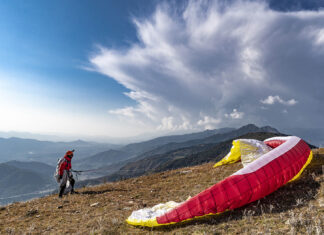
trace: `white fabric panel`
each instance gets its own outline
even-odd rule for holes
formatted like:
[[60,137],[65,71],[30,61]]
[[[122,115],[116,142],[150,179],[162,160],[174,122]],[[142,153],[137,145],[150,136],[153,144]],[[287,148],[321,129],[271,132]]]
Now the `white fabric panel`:
[[282,138],[285,138],[286,142],[282,144],[276,148],[265,154],[261,157],[249,164],[245,167],[233,174],[234,175],[241,175],[251,173],[259,169],[278,157],[279,157],[283,154],[291,149],[296,146],[299,141],[302,140],[298,137],[294,136],[291,136],[287,137],[279,137],[271,138],[271,140],[273,140],[281,138],[282,139],[279,140],[283,140]]
[[272,150],[272,148],[267,145],[262,141],[251,139],[239,139],[240,143],[241,161],[244,167],[245,167],[249,164]]
[[169,201],[169,202],[163,204],[163,203],[153,206],[155,207],[150,208],[146,208],[135,211],[133,211],[131,215],[128,219],[133,220],[140,220],[145,221],[151,219],[153,219],[162,215],[175,208],[182,203],[177,203],[173,201]]
[[278,137],[272,137],[265,140],[263,142],[271,141],[272,140],[281,140],[285,141],[291,137],[293,136],[280,136]]

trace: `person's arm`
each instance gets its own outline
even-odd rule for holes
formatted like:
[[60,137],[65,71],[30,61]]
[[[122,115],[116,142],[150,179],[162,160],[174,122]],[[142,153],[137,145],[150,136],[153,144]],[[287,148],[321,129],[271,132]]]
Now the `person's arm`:
[[59,175],[62,176],[63,176],[63,173],[66,167],[67,163],[65,160],[61,165],[59,171]]

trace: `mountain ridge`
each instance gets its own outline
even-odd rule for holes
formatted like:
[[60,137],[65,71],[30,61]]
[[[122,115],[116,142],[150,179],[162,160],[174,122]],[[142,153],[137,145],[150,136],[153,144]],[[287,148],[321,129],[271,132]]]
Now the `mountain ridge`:
[[12,159],[22,161],[38,161],[55,165],[57,161],[57,158],[59,158],[69,149],[78,149],[78,157],[81,158],[101,152],[113,147],[117,145],[103,144],[83,141],[61,142],[41,141],[33,139],[26,139],[14,137],[10,138],[0,138],[0,163],[12,160]]
[[[187,134],[163,136],[151,139],[151,140],[144,141],[136,143],[132,143],[127,145],[122,148],[122,150],[127,152],[131,152],[135,154],[138,154],[146,152],[150,149],[155,148],[155,147],[174,142],[177,143],[184,142],[190,140],[204,138],[217,133],[224,133],[232,130],[236,128],[232,128],[226,127],[227,128],[223,128],[211,130],[207,130],[199,132]],[[133,151],[135,147],[137,150]],[[146,146],[149,145],[149,147]]]
[[[48,172],[46,173],[42,172],[37,169],[30,169],[29,162],[25,168],[22,162],[17,163],[16,161],[15,164],[19,166],[14,166],[13,162],[9,162],[9,164],[5,163],[0,163],[0,204],[11,202],[14,200],[22,200],[27,197],[24,196],[39,191],[47,190],[55,187],[55,183],[54,178],[49,176]],[[38,162],[38,166],[44,167],[46,165]],[[22,195],[20,197],[16,195]]]
[[[110,175],[87,181],[88,184],[92,182],[96,184],[101,183],[99,182],[114,181],[135,177],[142,175],[185,167],[190,166],[197,165],[205,163],[209,161],[217,161],[224,157],[228,153],[230,149],[232,144],[233,138],[225,141],[213,144],[212,143],[195,145],[190,147],[186,147],[179,149],[173,150],[167,153],[163,154],[158,154],[139,159],[139,160],[127,163],[126,165],[120,168],[120,170]],[[272,137],[276,136],[280,136],[284,134],[279,133],[258,132],[254,133],[249,133],[242,136],[238,136],[234,138],[251,138],[261,140]],[[79,182],[79,184],[83,184]]]

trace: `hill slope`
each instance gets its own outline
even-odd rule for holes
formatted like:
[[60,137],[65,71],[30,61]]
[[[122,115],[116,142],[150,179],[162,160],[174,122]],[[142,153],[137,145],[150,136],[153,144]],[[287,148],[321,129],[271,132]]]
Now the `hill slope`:
[[[232,140],[238,138],[254,138],[262,140],[277,135],[285,135],[280,133],[274,128],[268,126],[262,127],[258,127],[252,124],[248,124],[237,129],[225,128],[217,130],[201,132],[198,136],[197,133],[179,136],[163,137],[157,138],[150,141],[129,145],[125,147],[132,146],[135,150],[137,145],[141,150],[144,145],[147,150],[150,142],[152,144],[151,148],[148,152],[142,153],[132,157],[126,158],[122,157],[126,154],[116,154],[120,160],[117,164],[110,165],[105,173],[104,169],[100,169],[98,174],[87,176],[81,179],[90,179],[78,185],[96,184],[108,181],[113,181],[142,175],[145,173],[155,172],[178,168],[187,166],[200,164],[211,160],[215,160],[216,156],[220,158],[226,154],[230,148]],[[208,137],[197,139],[193,139],[183,142],[175,142],[164,144],[154,148],[157,144],[156,140],[163,139],[162,143],[167,140],[177,137],[184,141],[185,137],[190,136],[190,138],[207,135],[205,134],[208,133]],[[198,156],[193,159],[188,158],[189,155],[194,155]],[[224,145],[218,145],[218,143],[226,141],[228,142]],[[107,151],[99,155],[108,156]],[[203,152],[209,152],[206,154],[199,154]],[[251,132],[256,134],[253,135],[249,135]],[[125,153],[125,148],[122,149]],[[209,135],[212,133],[217,133],[215,134]]]
[[21,169],[30,171],[52,178],[55,171],[55,167],[39,162],[22,162],[14,160],[12,161],[5,162],[5,164]]
[[81,159],[73,163],[73,166],[79,170],[88,169],[102,168],[103,166],[107,166],[127,159],[133,156],[131,153],[126,152],[117,150],[111,150],[113,149],[106,151],[98,153],[92,156]]
[[[23,163],[18,164],[17,163],[18,167],[11,165],[12,162],[8,164],[4,163],[0,164],[0,204],[10,202],[14,200],[22,200],[26,197],[22,197],[16,196],[21,194],[28,195],[29,193],[33,193],[35,197],[35,192],[53,188],[55,181],[54,183],[53,177],[49,177],[48,175],[42,173],[27,169],[28,166],[25,168],[22,167]],[[15,195],[14,199],[10,198]]]
[[230,129],[228,128],[224,129],[220,129],[224,131],[222,131],[206,137],[193,139],[187,141],[179,142],[172,142],[165,144],[159,146],[136,157],[140,159],[152,156],[159,154],[163,154],[171,151],[188,147],[193,146],[204,144],[213,144],[236,138],[249,133],[264,132],[270,133],[279,134],[280,132],[274,128],[268,126],[262,127],[258,127],[253,124],[249,124],[236,129]]
[[[67,195],[61,201],[55,195],[27,202],[14,204],[0,208],[0,234],[14,233],[19,234],[26,233],[45,234],[88,233],[99,234],[152,234],[152,229],[131,226],[125,223],[125,219],[135,210],[146,207],[150,207],[159,203],[173,200],[178,202],[186,200],[188,196],[192,196],[230,175],[242,167],[240,163],[224,166],[217,168],[212,168],[213,163],[208,163],[203,165],[168,171],[89,188],[82,189],[78,195]],[[324,221],[324,178],[321,167],[324,162],[324,150],[322,158],[315,154],[314,161],[316,168],[313,164],[307,168],[300,179],[281,188],[265,198],[238,209],[223,214],[189,222],[184,224],[153,229],[154,234],[268,234],[322,234]],[[62,226],[62,222],[68,224],[68,226]]]
[[51,192],[57,185],[53,177],[55,169],[54,167],[38,162],[30,162],[11,161],[4,163],[0,163],[0,205],[1,205],[21,200],[27,200],[31,198],[43,196],[47,192]]
[[[117,171],[115,173],[102,177],[84,182],[85,183],[80,182],[79,185],[85,185],[89,183],[94,185],[102,182],[113,181],[134,177],[155,172],[160,172],[168,170],[197,165],[211,161],[217,161],[224,157],[229,151],[232,145],[233,138],[220,143],[208,143],[190,146],[178,149],[161,154],[149,155],[142,159],[132,161],[127,163]],[[261,140],[275,136],[284,135],[279,133],[259,132],[254,133],[250,133],[240,136],[234,136],[237,138],[249,138]],[[235,134],[232,132],[231,136]]]
[[132,153],[137,155],[143,153],[147,152],[157,147],[171,143],[178,143],[185,142],[193,140],[206,138],[214,135],[219,134],[226,133],[235,130],[234,128],[220,128],[222,129],[207,130],[200,132],[188,134],[178,135],[164,136],[152,139],[147,141],[136,143],[129,144],[125,146],[121,149],[123,151]]

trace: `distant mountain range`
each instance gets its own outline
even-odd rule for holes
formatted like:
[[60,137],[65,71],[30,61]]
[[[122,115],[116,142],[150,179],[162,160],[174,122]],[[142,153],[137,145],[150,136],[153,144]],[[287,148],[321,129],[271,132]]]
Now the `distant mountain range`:
[[274,128],[268,126],[260,128],[252,124],[250,124],[237,129],[230,129],[229,127],[227,132],[221,131],[211,135],[196,139],[194,139],[178,143],[175,143],[175,142],[162,145],[142,155],[141,158],[152,156],[157,154],[161,154],[174,150],[202,144],[208,144],[219,143],[219,142],[238,137],[239,136],[249,133],[256,132],[260,132],[279,133],[279,131]]
[[0,138],[0,163],[12,160],[27,161],[37,161],[53,165],[56,165],[57,159],[64,155],[67,150],[72,149],[76,149],[76,158],[82,158],[113,148],[117,148],[121,146],[109,144],[103,144],[81,141],[81,140],[70,142],[60,142],[40,141],[31,139],[11,138]]
[[123,167],[117,172],[105,179],[109,181],[116,180],[138,176],[155,172],[158,172],[196,165],[212,161],[216,162],[223,158],[230,150],[232,143],[233,139],[239,138],[263,140],[274,136],[278,136],[283,135],[279,133],[263,132],[253,132],[231,138],[221,142],[215,143],[201,144],[188,147],[171,151],[163,154],[160,154],[149,157],[133,162],[127,164]]
[[42,195],[41,191],[52,190],[57,186],[54,180],[53,175],[55,168],[46,164],[38,162],[30,162],[8,161],[10,162],[0,164],[0,204],[10,203],[8,202],[23,200]]
[[119,150],[114,150],[110,149],[110,150],[98,153],[92,156],[84,158],[80,160],[78,159],[74,162],[73,163],[73,168],[80,170],[89,169],[93,169],[102,168],[106,166],[126,160],[134,156],[136,156],[132,153],[131,153]]
[[[226,128],[215,130],[208,130],[190,134],[166,136],[157,138],[147,141],[120,146],[79,141],[69,142],[54,142],[15,138],[0,138],[0,162],[6,162],[0,164],[0,204],[21,200],[25,200],[34,197],[44,195],[39,191],[54,190],[57,186],[53,177],[57,158],[61,157],[69,149],[76,149],[76,154],[72,161],[73,169],[85,171],[81,175],[77,176],[77,185],[81,186],[89,184],[97,184],[108,181],[114,181],[131,177],[183,167],[195,165],[210,161],[216,161],[223,157],[230,149],[232,140],[238,138],[252,138],[262,140],[273,136],[284,135],[274,128],[269,126],[263,127],[258,127],[252,124],[250,124],[237,129],[231,128]],[[17,161],[9,161],[13,159]]]
[[[110,167],[107,175],[97,179],[87,180],[78,185],[95,184],[102,182],[119,180],[125,178],[133,177],[157,171],[161,171],[171,169],[175,166],[182,167],[193,164],[188,162],[193,156],[197,156],[193,162],[197,165],[212,159],[216,161],[216,156],[221,156],[229,151],[232,140],[239,137],[263,139],[278,135],[284,135],[274,128],[268,126],[260,128],[252,124],[250,124],[237,129],[228,129],[228,131],[216,131],[210,135],[196,135],[203,138],[189,140],[184,138],[183,137],[184,142],[169,142],[167,137],[163,137],[165,144],[161,145],[157,144],[155,139],[149,142],[139,143],[138,144],[142,150],[145,145],[145,149],[150,151],[139,154],[134,157],[118,163],[114,169],[114,163]],[[212,153],[212,158],[208,158],[204,160],[206,153]],[[125,151],[130,149],[128,145],[121,149]],[[153,149],[150,149],[148,143],[153,143]],[[131,144],[132,149],[136,149],[136,144]],[[249,137],[248,133],[255,133]],[[203,156],[201,160],[199,156]],[[226,144],[223,143],[225,140]]]
[[[213,130],[206,130],[206,131],[189,134],[165,136],[156,138],[151,140],[127,145],[119,149],[112,151],[111,150],[99,153],[95,155],[76,162],[75,166],[84,169],[89,169],[102,168],[118,162],[125,161],[125,163],[150,157],[159,154],[163,154],[173,150],[180,149],[201,144],[207,144],[216,143],[248,133],[253,132],[265,132],[280,133],[276,129],[268,126],[260,128],[254,125],[250,124],[237,129],[231,128],[224,128]],[[110,166],[110,173],[113,171]]]
[[56,142],[17,138],[0,138],[0,162],[5,162],[0,164],[0,205],[14,201],[24,200],[43,195],[42,191],[54,190],[57,186],[54,180],[53,176],[57,159],[64,155],[65,151],[69,149],[76,149],[76,153],[72,163],[73,169],[84,170],[95,169],[95,172],[88,172],[76,178],[90,178],[103,176],[117,171],[126,164],[131,159],[145,152],[170,142],[181,142],[210,136],[216,133],[222,133],[232,129],[230,127],[218,130],[209,130],[197,133],[190,134],[161,137],[148,141],[127,145],[121,148],[119,145],[91,143],[79,140],[71,142]]
[[[98,153],[92,156],[81,159],[76,159],[73,164],[74,168],[79,170],[90,169],[99,169],[95,172],[87,172],[83,173],[80,177],[81,179],[99,177],[107,174],[107,172],[111,173],[117,171],[123,165],[130,161],[129,159],[139,158],[139,159],[156,153],[156,151],[161,152],[166,152],[172,149],[180,147],[181,143],[199,139],[207,138],[216,134],[220,134],[228,132],[236,129],[233,128],[220,128],[222,129],[211,130],[207,130],[200,132],[188,134],[178,135],[174,135],[166,136],[155,138],[151,140],[135,143],[129,144],[118,149],[112,149]],[[113,165],[116,163],[116,166]]]
[[188,134],[178,135],[173,135],[160,137],[150,140],[138,143],[129,144],[122,148],[121,150],[127,152],[137,155],[147,152],[160,146],[172,143],[180,143],[192,140],[201,139],[218,134],[226,133],[235,130],[234,128],[220,128],[222,129],[208,130],[207,130],[200,132]]
[[312,128],[304,128],[301,127],[297,128],[287,128],[283,129],[284,132],[289,134],[298,136],[311,143],[319,147],[324,147],[324,127]]
[[4,164],[23,170],[31,171],[46,177],[52,177],[54,173],[55,167],[39,162],[24,162],[13,160],[14,161],[9,161]]

